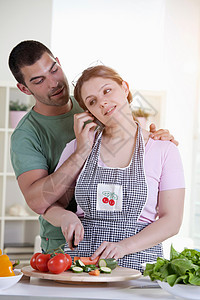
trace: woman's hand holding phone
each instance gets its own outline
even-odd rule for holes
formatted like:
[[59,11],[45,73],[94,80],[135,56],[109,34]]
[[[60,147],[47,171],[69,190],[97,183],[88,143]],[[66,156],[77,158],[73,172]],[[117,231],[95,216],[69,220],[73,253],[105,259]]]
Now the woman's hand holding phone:
[[90,153],[93,145],[94,139],[94,133],[97,126],[98,125],[94,122],[94,117],[88,112],[82,112],[84,113],[75,114],[74,117],[74,130],[76,137],[77,143],[77,147],[76,152],[83,156],[83,160],[84,158],[85,160]]

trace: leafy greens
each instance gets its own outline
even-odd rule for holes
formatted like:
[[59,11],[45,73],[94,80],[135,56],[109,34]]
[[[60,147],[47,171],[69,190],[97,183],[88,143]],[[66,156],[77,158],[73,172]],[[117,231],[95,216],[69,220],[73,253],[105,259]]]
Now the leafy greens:
[[181,284],[189,284],[196,285],[200,286],[200,254],[197,250],[185,248],[181,253],[177,252],[171,244],[170,255],[170,260],[165,259],[161,257],[157,258],[157,262],[152,264],[147,263],[144,272],[143,276],[149,276],[151,280],[158,280],[168,282],[169,286],[173,286],[178,283]]

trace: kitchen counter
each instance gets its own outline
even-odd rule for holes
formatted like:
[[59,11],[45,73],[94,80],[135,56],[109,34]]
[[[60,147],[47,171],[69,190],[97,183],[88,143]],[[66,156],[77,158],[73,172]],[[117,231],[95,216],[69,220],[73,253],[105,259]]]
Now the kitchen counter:
[[8,300],[12,299],[17,300],[25,299],[32,300],[55,300],[62,299],[73,300],[88,299],[99,300],[106,299],[123,300],[132,299],[143,300],[150,299],[154,300],[177,299],[160,288],[155,282],[151,282],[147,277],[142,277],[136,280],[132,280],[128,281],[111,283],[91,283],[77,284],[61,283],[50,280],[39,279],[37,278],[23,276],[21,280],[16,284],[12,287],[8,289],[0,291],[0,300]]

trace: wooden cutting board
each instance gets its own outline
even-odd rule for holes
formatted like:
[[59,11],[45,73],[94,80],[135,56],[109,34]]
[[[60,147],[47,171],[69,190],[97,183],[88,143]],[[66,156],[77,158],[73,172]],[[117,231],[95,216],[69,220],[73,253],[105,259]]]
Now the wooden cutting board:
[[113,282],[131,280],[139,278],[141,276],[141,272],[137,270],[128,268],[120,267],[118,266],[116,269],[112,270],[112,274],[106,274],[102,273],[98,276],[94,276],[90,275],[89,274],[84,272],[82,273],[74,273],[73,271],[69,271],[69,270],[59,274],[46,273],[35,270],[30,266],[25,266],[27,267],[23,267],[21,271],[22,271],[24,275],[31,277],[36,277],[38,278],[51,280],[58,281],[65,283],[70,283],[75,282],[73,283],[90,282],[100,283],[105,282]]

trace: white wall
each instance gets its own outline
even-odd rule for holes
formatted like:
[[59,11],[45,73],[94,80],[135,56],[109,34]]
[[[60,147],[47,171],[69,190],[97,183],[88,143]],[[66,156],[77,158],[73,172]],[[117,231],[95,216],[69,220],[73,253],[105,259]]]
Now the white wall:
[[58,55],[68,78],[70,82],[78,74],[92,62],[99,59],[105,64],[115,67],[118,71],[129,83],[132,88],[143,89],[162,89],[163,85],[162,71],[163,67],[163,47],[165,0],[83,0],[54,0],[53,9],[52,48],[54,52]]
[[165,11],[165,28],[164,43],[166,86],[167,95],[166,104],[166,117],[165,121],[166,127],[170,129],[180,142],[179,148],[181,152],[183,162],[185,171],[186,187],[186,197],[184,218],[182,227],[181,234],[186,236],[190,234],[191,217],[192,199],[191,195],[192,190],[193,168],[193,155],[194,137],[197,131],[197,118],[196,110],[199,100],[198,95],[198,91],[200,48],[200,1],[196,0],[167,0]]
[[0,81],[14,81],[13,77],[8,67],[8,58],[9,54],[13,47],[23,40],[29,39],[33,39],[38,40],[49,46],[51,41],[52,17],[52,0],[0,0],[0,67]]

